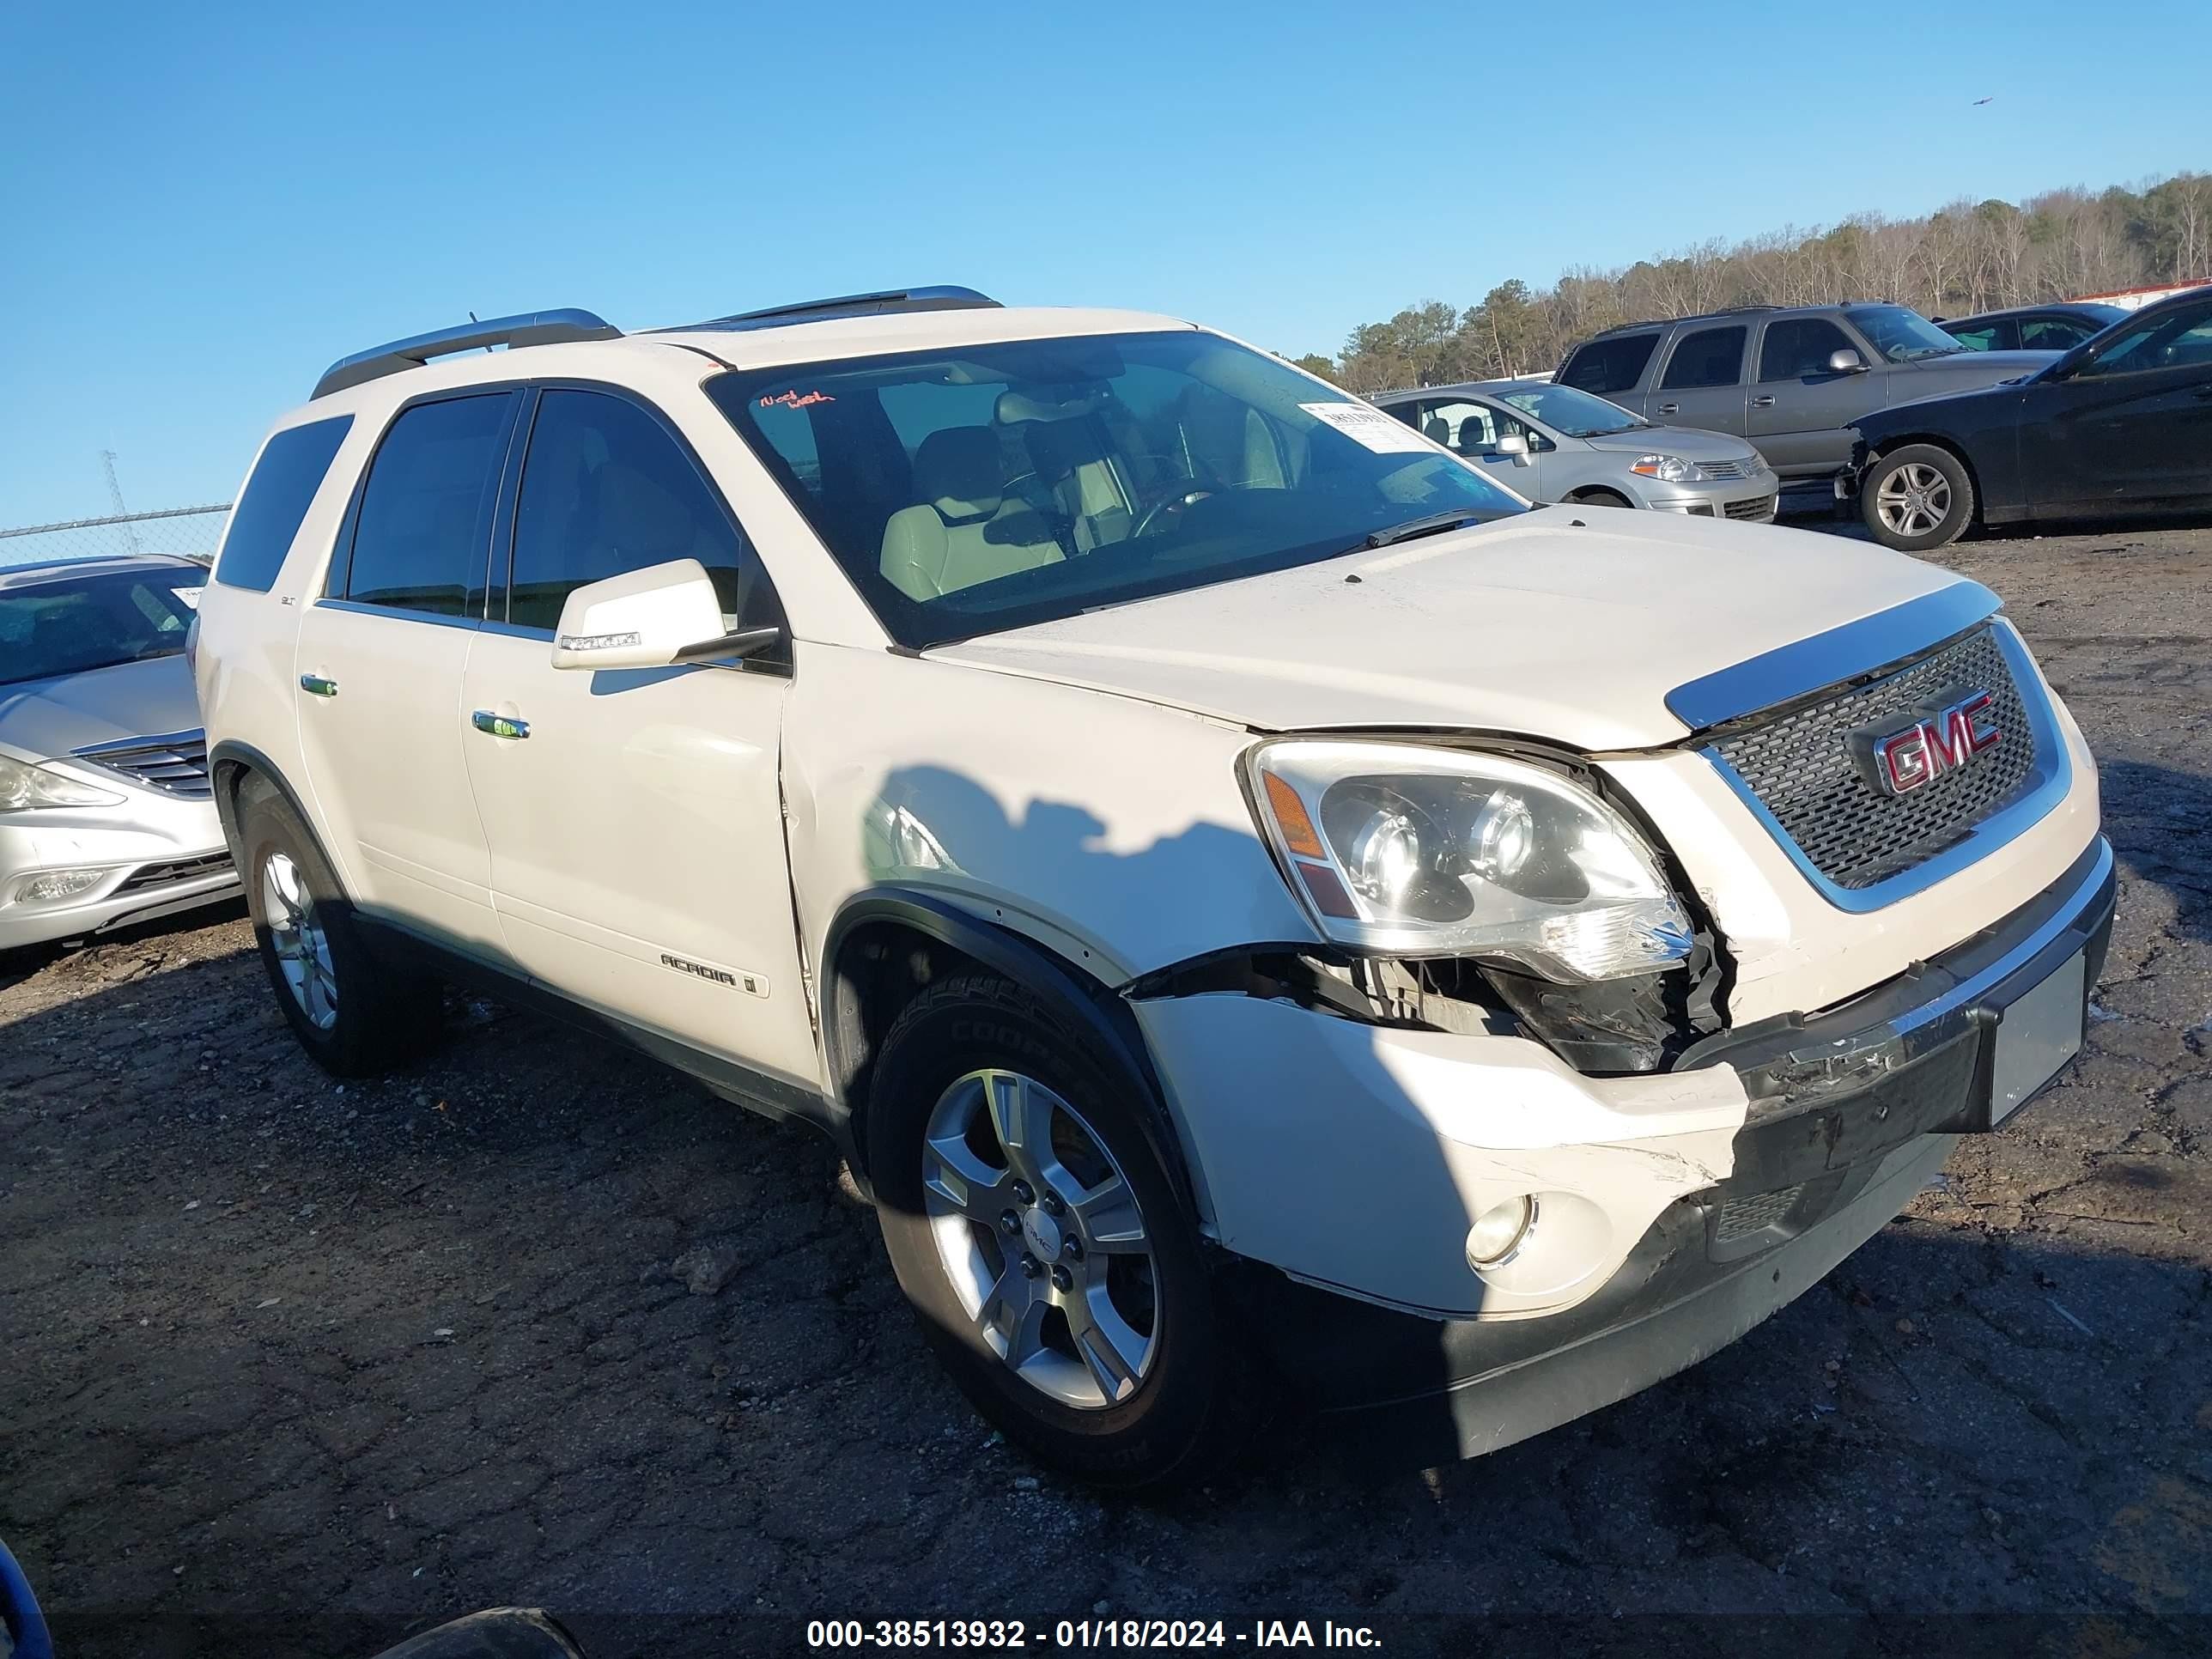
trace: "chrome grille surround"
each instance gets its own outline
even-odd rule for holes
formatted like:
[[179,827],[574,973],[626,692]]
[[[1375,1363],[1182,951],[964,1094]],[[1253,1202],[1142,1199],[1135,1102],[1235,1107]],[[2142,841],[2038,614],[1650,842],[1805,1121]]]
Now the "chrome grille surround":
[[1723,459],[1720,460],[1700,460],[1696,464],[1709,480],[1720,481],[1741,479],[1753,475],[1759,464],[1750,460]]
[[[2057,805],[2072,786],[2071,763],[2039,673],[2010,625],[1993,619],[1887,672],[1799,700],[1770,716],[1753,714],[1716,732],[1702,751],[1815,888],[1840,909],[1870,911],[1933,884],[2021,833]],[[1849,739],[1853,728],[1903,717],[1954,690],[1989,690],[1996,699],[2003,741],[1972,764],[1902,797],[1884,793],[1857,769]]]
[[179,798],[204,800],[211,798],[204,731],[193,730],[157,736],[131,738],[76,750],[74,756],[143,785]]

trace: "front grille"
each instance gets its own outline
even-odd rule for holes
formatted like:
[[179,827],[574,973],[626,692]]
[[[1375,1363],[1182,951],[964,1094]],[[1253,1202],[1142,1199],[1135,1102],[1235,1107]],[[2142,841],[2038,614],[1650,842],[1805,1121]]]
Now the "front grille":
[[1729,501],[1724,505],[1724,512],[1727,518],[1737,520],[1764,520],[1772,514],[1776,499],[1771,495]]
[[76,751],[77,757],[120,774],[138,782],[188,799],[211,799],[204,732],[193,731],[102,745]]
[[1696,464],[1710,480],[1724,481],[1739,479],[1753,475],[1759,464],[1747,460],[1701,460]]
[[[1993,628],[1987,626],[1887,678],[1812,704],[1717,742],[1712,751],[1735,772],[1814,868],[1839,888],[1860,890],[1900,873],[1960,841],[2027,787],[2038,759],[2033,728]],[[1886,793],[1859,768],[1850,743],[1854,729],[1890,722],[1901,726],[1967,693],[1990,692],[2000,741],[1965,764],[1902,796]]]
[[233,866],[228,851],[222,851],[196,857],[144,866],[133,872],[116,890],[118,894],[141,892],[186,883],[231,871]]

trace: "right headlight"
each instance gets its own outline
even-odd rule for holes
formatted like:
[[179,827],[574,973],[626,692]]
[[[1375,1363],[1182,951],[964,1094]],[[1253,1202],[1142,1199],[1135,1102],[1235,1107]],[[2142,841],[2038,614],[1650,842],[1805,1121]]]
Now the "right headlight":
[[112,805],[120,804],[125,797],[84,784],[63,774],[0,754],[0,812],[38,808]]
[[1630,471],[1636,474],[1669,483],[1689,483],[1704,481],[1706,476],[1696,463],[1671,454],[1653,453],[1644,455],[1631,465]]
[[1498,961],[1560,982],[1587,982],[1661,970],[1686,959],[1693,946],[1693,927],[1636,828],[1600,798],[1561,775],[1515,759],[1406,744],[1297,738],[1265,743],[1247,752],[1244,762],[1255,814],[1304,908],[1328,938],[1363,951],[1405,957],[1466,957]]

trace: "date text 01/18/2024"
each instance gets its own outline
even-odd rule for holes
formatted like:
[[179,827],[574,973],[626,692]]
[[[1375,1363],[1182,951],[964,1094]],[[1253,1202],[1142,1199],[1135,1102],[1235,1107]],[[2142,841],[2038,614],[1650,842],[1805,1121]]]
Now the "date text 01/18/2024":
[[1015,1620],[812,1620],[807,1625],[807,1645],[813,1650],[881,1648],[921,1650],[970,1649],[1130,1650],[1230,1647],[1370,1649],[1382,1645],[1379,1635],[1371,1627],[1303,1620],[1259,1620],[1246,1628],[1232,1628],[1224,1620],[1090,1618],[1044,1624]]

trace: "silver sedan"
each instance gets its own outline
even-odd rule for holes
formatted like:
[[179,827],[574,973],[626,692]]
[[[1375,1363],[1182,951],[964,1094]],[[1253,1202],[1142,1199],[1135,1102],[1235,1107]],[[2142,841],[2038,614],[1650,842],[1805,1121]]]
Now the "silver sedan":
[[1626,409],[1586,392],[1545,380],[1516,380],[1471,383],[1383,394],[1373,402],[1517,493],[1538,501],[1642,508],[1758,522],[1774,519],[1779,484],[1759,452],[1743,439],[1711,431],[1651,425]]
[[0,950],[87,934],[233,896],[238,884],[212,802],[201,724],[185,647],[206,568],[183,559],[137,556],[0,568]]

